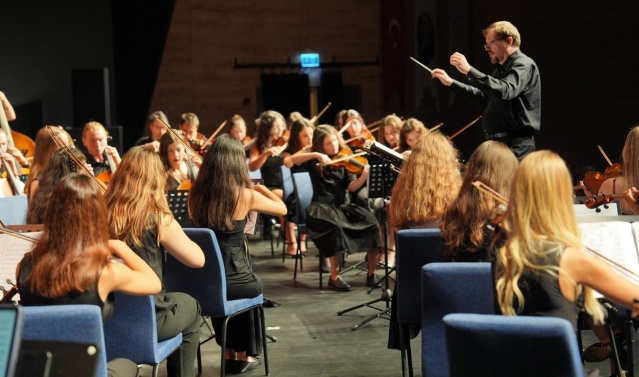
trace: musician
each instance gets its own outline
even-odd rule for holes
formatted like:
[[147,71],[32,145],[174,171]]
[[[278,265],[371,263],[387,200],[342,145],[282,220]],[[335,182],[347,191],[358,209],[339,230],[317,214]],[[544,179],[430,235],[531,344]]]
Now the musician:
[[456,51],[450,58],[450,63],[461,73],[465,75],[469,84],[462,83],[449,77],[445,70],[433,69],[432,76],[454,91],[476,102],[486,105],[482,125],[487,139],[496,140],[508,145],[520,161],[527,154],[535,150],[534,134],[540,130],[541,106],[541,89],[539,69],[534,61],[520,51],[521,38],[517,28],[508,21],[499,21],[490,25],[482,32],[485,39],[484,47],[492,63],[498,65],[497,69],[489,76],[472,67],[465,56]]
[[[72,174],[62,179],[56,186],[52,194],[55,199],[48,202],[44,218],[44,233],[33,250],[25,255],[17,267],[17,283],[21,298],[21,304],[26,306],[39,305],[84,304],[98,305],[101,309],[104,321],[108,321],[113,309],[113,292],[117,291],[135,295],[148,295],[157,293],[161,288],[160,281],[152,269],[123,242],[109,239],[107,223],[107,213],[102,193],[97,184],[88,176]],[[137,365],[129,360],[117,359],[108,363],[109,376],[137,376]],[[121,259],[123,263],[116,262],[115,258]]]
[[230,135],[242,143],[244,147],[248,147],[247,146],[251,140],[251,138],[247,136],[247,131],[246,124],[244,119],[241,115],[235,114],[231,119],[231,127],[229,131]]
[[[128,151],[111,180],[105,197],[108,211],[108,221],[110,236],[124,241],[138,255],[149,264],[161,282],[166,262],[166,251],[186,265],[193,268],[201,268],[204,264],[204,255],[199,246],[188,238],[170,211],[165,194],[166,173],[158,154],[142,147],[136,147]],[[183,336],[181,349],[170,355],[167,361],[167,376],[195,376],[194,364],[199,342],[201,309],[197,301],[189,295],[178,292],[167,292],[162,283],[162,290],[155,295],[158,340],[162,341],[173,337],[181,332]],[[182,363],[181,374],[178,367],[180,354],[181,351]]]
[[0,103],[1,103],[7,119],[7,121],[12,121],[16,119],[16,114],[14,109],[8,99],[4,93],[0,91]]
[[[231,300],[243,298],[253,298],[262,293],[262,283],[252,270],[247,252],[244,231],[249,210],[274,216],[282,216],[286,214],[286,207],[279,197],[262,185],[251,186],[244,155],[244,151],[240,143],[228,135],[223,135],[216,139],[205,155],[200,174],[192,186],[189,197],[189,207],[194,225],[200,227],[206,227],[215,231],[223,257],[226,276],[227,298]],[[263,365],[257,357],[262,351],[262,345],[260,321],[249,311],[229,320],[227,330],[227,347],[224,351],[226,361],[225,372],[240,374],[257,368]],[[219,318],[212,318],[218,344],[221,343],[223,319]]]
[[379,129],[377,138],[383,145],[392,149],[398,149],[399,147],[400,133],[403,122],[397,115],[391,114],[384,118],[382,125]]
[[[301,165],[308,160],[315,159],[319,162],[326,164],[332,161],[326,155],[316,152],[311,152],[312,139],[315,127],[307,118],[301,118],[293,122],[291,129],[291,134],[286,150],[282,153],[284,165],[291,169],[291,174],[306,171]],[[288,198],[284,198],[287,208],[287,219],[286,240],[288,247],[288,255],[292,257],[297,257],[297,241],[295,235],[295,228],[297,221],[297,204],[295,192],[290,194]],[[301,243],[300,248],[302,254],[306,254],[306,234],[301,234],[300,239]]]
[[[74,147],[73,139],[71,137],[65,130],[58,126],[56,127],[51,127],[49,132],[46,127],[42,127],[37,133],[35,143],[36,146],[28,178],[25,184],[25,188],[24,192],[31,198],[33,196],[31,190],[35,183],[39,178],[40,172],[45,169],[54,154],[59,148],[58,142],[70,147]],[[56,140],[50,135],[52,134],[55,136]]]
[[511,150],[503,144],[495,141],[485,141],[473,152],[467,165],[460,191],[455,199],[446,209],[439,224],[442,234],[444,249],[443,255],[447,260],[462,262],[490,261],[492,254],[490,250],[490,239],[492,234],[485,226],[500,203],[491,196],[479,190],[471,184],[476,181],[480,181],[503,196],[508,198],[511,183],[518,165],[518,161]]
[[178,129],[183,133],[185,139],[190,145],[192,149],[196,151],[200,150],[208,138],[203,134],[198,131],[200,124],[199,118],[192,111],[187,113],[183,113],[180,117]]
[[[329,288],[338,291],[350,291],[351,287],[341,276],[339,272],[340,261],[336,254],[344,252],[350,253],[367,250],[368,272],[366,282],[370,287],[378,283],[375,276],[376,258],[380,245],[379,226],[376,219],[368,208],[348,199],[347,192],[353,193],[365,185],[369,172],[367,164],[359,177],[346,171],[344,167],[335,167],[328,165],[317,167],[315,158],[305,162],[305,167],[309,172],[313,186],[313,199],[307,210],[307,226],[310,231],[310,235],[321,255],[330,259],[330,269]],[[329,158],[338,154],[345,146],[341,145],[337,130],[329,125],[321,125],[313,133],[312,152],[319,153]],[[327,160],[322,155],[321,160]]]
[[108,145],[109,136],[108,132],[103,125],[95,121],[91,121],[85,124],[82,135],[82,142],[85,147],[85,151],[86,159],[92,167],[95,176],[97,176],[101,173],[107,171],[112,173],[107,154],[111,157],[116,167],[118,166],[121,160],[117,149]]
[[168,175],[166,189],[171,190],[177,189],[180,185],[187,180],[194,182],[199,170],[191,161],[192,156],[190,157],[182,141],[178,140],[173,133],[167,132],[160,139],[159,155]]
[[530,154],[522,160],[513,180],[508,209],[505,214],[502,226],[506,242],[498,249],[493,267],[496,286],[496,302],[499,310],[506,315],[533,315],[562,317],[570,321],[577,332],[577,315],[583,307],[596,323],[603,324],[605,311],[593,295],[593,289],[602,294],[608,299],[627,308],[633,309],[633,299],[639,298],[639,286],[627,280],[602,261],[585,253],[573,208],[573,192],[570,174],[563,160],[555,153],[548,151],[538,151]]
[[406,157],[410,155],[412,149],[415,145],[422,134],[424,134],[428,131],[422,122],[414,118],[408,118],[402,125],[400,130],[399,141],[399,147],[400,153]]
[[160,142],[159,141],[160,137],[165,134],[167,130],[162,121],[168,125],[169,123],[167,116],[161,111],[155,111],[148,116],[147,122],[147,126],[151,134],[142,137],[135,142],[134,146],[143,146],[147,149],[153,150],[157,152],[159,151]]
[[[398,229],[436,229],[445,211],[452,203],[457,196],[462,181],[458,159],[458,153],[449,139],[438,131],[422,134],[415,145],[412,153],[402,167],[402,172],[399,176],[391,194],[391,198],[388,207],[390,235],[393,235]],[[388,342],[388,349],[400,349],[399,326],[397,319],[397,295],[393,294]],[[410,333],[412,338],[417,336],[422,326],[417,325],[412,327]]]
[[281,199],[283,195],[280,167],[283,163],[280,154],[283,150],[283,146],[275,146],[275,142],[279,140],[285,128],[285,119],[279,112],[268,110],[263,112],[258,120],[258,128],[256,140],[249,154],[249,171],[255,171],[260,169],[266,187],[273,192]]
[[[29,196],[27,215],[27,224],[42,224],[44,219],[46,207],[51,198],[51,194],[56,186],[63,178],[72,173],[84,174],[84,170],[78,166],[76,162],[69,156],[65,150],[60,149],[54,153],[46,167],[38,174],[38,178],[32,181]],[[87,168],[91,166],[87,164],[84,154],[76,148],[71,148],[70,152],[74,154],[78,160],[86,164]]]

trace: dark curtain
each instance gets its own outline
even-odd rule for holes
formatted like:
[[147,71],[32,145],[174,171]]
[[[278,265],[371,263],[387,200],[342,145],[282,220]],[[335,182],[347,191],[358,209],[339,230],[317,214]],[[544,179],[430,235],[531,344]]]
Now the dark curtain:
[[291,112],[296,111],[300,112],[305,117],[310,118],[310,103],[309,95],[310,91],[309,84],[308,75],[304,74],[263,74],[261,76],[262,96],[263,110],[274,110],[280,112],[286,119]]
[[329,102],[333,103],[330,107],[319,120],[318,124],[329,124],[334,125],[335,118],[336,114],[345,108],[344,99],[344,91],[342,77],[342,73],[338,71],[322,71],[321,84],[318,97],[318,104],[319,112]]

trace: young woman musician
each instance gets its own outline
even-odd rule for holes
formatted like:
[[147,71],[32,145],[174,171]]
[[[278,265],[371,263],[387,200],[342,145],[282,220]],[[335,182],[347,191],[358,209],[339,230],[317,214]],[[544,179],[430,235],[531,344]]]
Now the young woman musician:
[[[157,293],[161,288],[161,283],[154,271],[123,242],[109,239],[107,220],[107,211],[102,193],[94,179],[85,175],[70,174],[58,182],[52,194],[55,199],[48,202],[44,218],[44,233],[34,249],[25,255],[17,268],[16,277],[22,305],[42,305],[85,304],[98,305],[102,310],[104,321],[108,320],[113,310],[113,297],[112,292],[117,291],[137,295],[148,295]],[[137,376],[137,366],[129,360],[116,359],[108,364],[110,375],[121,376]],[[120,258],[124,263],[117,263],[113,258]]]
[[[54,153],[45,169],[39,173],[39,180],[34,180],[31,189],[30,198],[28,203],[27,220],[27,224],[42,224],[45,216],[45,210],[51,198],[52,193],[57,184],[65,177],[72,173],[78,173],[83,174],[84,170],[80,168],[72,158],[63,150],[59,150]],[[76,148],[70,148],[71,152],[90,169],[90,165],[86,164],[86,160],[84,154]]]
[[[249,210],[276,216],[286,215],[286,206],[279,197],[262,185],[252,186],[246,167],[245,156],[241,143],[228,135],[223,135],[216,139],[205,155],[200,173],[190,190],[189,205],[193,223],[199,227],[206,227],[215,231],[223,256],[226,274],[228,299],[250,298],[255,297],[262,293],[262,283],[252,270],[247,252],[244,231]],[[250,311],[229,320],[228,329],[225,371],[238,374],[260,367],[262,362],[255,357],[262,353],[260,323]],[[212,319],[216,334],[216,341],[220,344],[222,329],[222,319]]]
[[343,139],[348,140],[348,146],[351,147],[364,145],[368,140],[375,141],[374,137],[368,130],[360,113],[353,109],[349,109],[343,114],[342,119],[344,126],[349,125],[345,130]]
[[505,144],[494,141],[485,141],[473,152],[467,165],[460,191],[456,198],[446,209],[439,224],[442,234],[445,258],[452,261],[468,262],[473,261],[490,261],[492,255],[489,251],[491,233],[486,229],[485,225],[499,204],[493,197],[482,192],[471,184],[476,181],[480,181],[505,197],[509,196],[510,185],[518,165],[518,161],[513,153]]
[[578,314],[583,307],[596,323],[603,323],[605,311],[592,294],[595,290],[614,302],[628,308],[636,307],[633,300],[639,298],[639,286],[624,278],[601,260],[585,254],[573,207],[573,192],[570,174],[563,160],[555,153],[548,151],[537,151],[525,156],[516,172],[510,192],[509,204],[501,225],[506,240],[497,251],[493,267],[496,286],[496,302],[500,311],[506,315],[533,315],[562,317],[571,322],[576,332]]
[[59,127],[51,127],[50,130],[56,138],[55,141],[46,127],[42,127],[36,135],[34,155],[30,168],[29,176],[25,184],[25,189],[24,191],[31,199],[32,195],[32,187],[36,187],[40,172],[47,166],[53,155],[59,148],[57,141],[67,146],[74,147],[73,139],[71,137],[65,130],[58,126]]
[[400,133],[403,122],[400,118],[393,114],[391,114],[384,118],[382,125],[379,129],[378,134],[378,140],[385,146],[394,149],[399,148]]
[[414,118],[408,118],[403,124],[400,130],[400,139],[399,143],[400,147],[400,153],[406,156],[410,155],[412,149],[415,145],[422,134],[424,134],[428,131],[422,122]]
[[177,189],[184,181],[190,180],[191,183],[194,182],[199,170],[191,161],[183,143],[175,137],[173,133],[167,131],[160,139],[159,155],[168,175],[166,189],[171,190]]
[[[188,238],[174,218],[170,210],[165,196],[166,174],[158,154],[141,146],[128,151],[110,182],[108,191],[105,195],[108,211],[108,221],[110,236],[123,241],[151,266],[156,275],[162,280],[162,274],[165,267],[165,251],[186,265],[197,269],[204,265],[204,255],[199,246]],[[162,284],[162,290],[155,295],[158,339],[163,340],[173,337],[181,332],[184,336],[181,348],[182,366],[181,375],[178,368],[179,358],[178,350],[167,359],[167,371],[169,376],[194,376],[194,363],[199,343],[200,325],[200,307],[196,300],[187,294],[176,292],[167,292]]]
[[[330,159],[326,156],[320,153],[310,151],[314,131],[315,127],[307,118],[300,118],[293,122],[291,128],[290,137],[286,150],[282,153],[284,166],[291,168],[291,174],[306,171],[300,165],[310,159],[316,159],[322,163],[329,163]],[[297,222],[297,203],[293,192],[288,198],[284,198],[287,208],[287,221],[286,238],[288,246],[288,252],[290,256],[296,256],[297,246],[297,242],[295,236],[295,225]],[[302,253],[306,253],[306,234],[300,235],[301,245],[300,245]]]
[[312,202],[307,209],[307,225],[310,231],[310,236],[319,250],[321,255],[329,258],[331,267],[329,282],[329,288],[338,291],[349,291],[351,287],[339,274],[340,263],[336,253],[343,252],[356,252],[367,249],[368,273],[366,283],[370,286],[375,284],[376,257],[380,246],[379,227],[377,221],[370,210],[351,201],[348,205],[347,191],[354,192],[361,188],[365,183],[368,176],[368,165],[365,166],[359,177],[347,172],[344,166],[335,166],[324,163],[318,167],[316,160],[325,160],[337,155],[345,146],[341,145],[339,136],[336,129],[328,125],[320,125],[313,134],[312,152],[319,153],[322,157],[316,154],[304,163],[305,168],[309,171],[313,186],[313,197]]
[[242,143],[244,147],[248,147],[247,146],[252,139],[250,136],[247,136],[247,129],[245,121],[243,117],[239,114],[235,114],[231,119],[231,126],[229,130],[229,134]]

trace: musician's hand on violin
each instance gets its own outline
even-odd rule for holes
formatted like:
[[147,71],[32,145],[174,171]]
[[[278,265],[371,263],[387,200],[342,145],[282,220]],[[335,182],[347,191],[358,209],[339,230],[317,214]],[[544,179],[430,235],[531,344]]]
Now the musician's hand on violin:
[[121,159],[118,152],[116,148],[111,146],[107,146],[106,151],[113,159],[116,165],[119,165],[121,161]]
[[438,79],[443,85],[447,86],[451,86],[453,83],[453,79],[449,77],[447,73],[443,70],[438,68],[435,69],[434,68],[431,75],[433,79]]
[[198,156],[200,155],[192,154],[189,156],[191,163],[195,165],[196,167],[200,168],[202,164],[203,160]]
[[626,207],[631,210],[631,212],[635,215],[639,214],[639,203],[637,203],[637,195],[639,195],[639,191],[634,187],[632,187],[626,191],[626,195],[624,198],[626,202]]
[[583,181],[580,181],[579,184],[579,186],[583,191],[586,196],[593,196],[598,194],[592,193],[592,192],[588,190]]
[[[86,168],[90,173],[91,175],[95,175],[93,169],[91,165],[87,163],[84,164]],[[85,174],[87,173],[83,170],[85,169],[78,169],[78,173],[81,174]]]
[[284,148],[275,146],[266,150],[265,153],[267,153],[272,156],[279,156],[279,154],[284,150],[282,149]]
[[156,152],[159,152],[160,142],[158,141],[153,141],[143,145],[144,148],[148,150],[152,150]]
[[326,165],[331,163],[332,161],[332,159],[325,154],[317,152],[315,153],[316,157],[316,158],[319,162],[320,163]]
[[458,52],[455,52],[450,58],[450,64],[456,68],[461,73],[465,75],[470,71],[471,67],[464,55]]

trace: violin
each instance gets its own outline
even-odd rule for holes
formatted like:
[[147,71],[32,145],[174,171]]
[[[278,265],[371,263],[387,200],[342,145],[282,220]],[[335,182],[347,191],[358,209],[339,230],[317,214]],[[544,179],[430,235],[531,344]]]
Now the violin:
[[590,172],[586,173],[584,178],[582,181],[587,190],[593,193],[598,193],[600,188],[604,181],[610,178],[614,178],[622,174],[622,164],[618,163],[615,163],[605,169],[604,173],[594,172]]
[[[622,193],[620,194],[613,194],[609,195],[603,194],[599,195],[595,195],[586,199],[584,203],[587,208],[596,210],[596,212],[601,212],[601,205],[606,209],[608,208],[608,203],[618,199],[622,199],[626,197],[626,193]],[[635,196],[635,201],[639,199],[639,194]]]
[[[365,152],[354,154],[348,148],[343,148],[340,152],[332,157],[332,162],[325,166],[339,167],[343,167],[347,171],[352,174],[358,175],[362,174],[365,167],[368,163],[368,160],[362,156],[368,152]],[[321,163],[317,165],[323,166]]]
[[351,147],[361,147],[365,145],[367,141],[374,142],[375,138],[368,129],[362,127],[362,132],[361,130],[360,134],[345,141],[345,143]]

